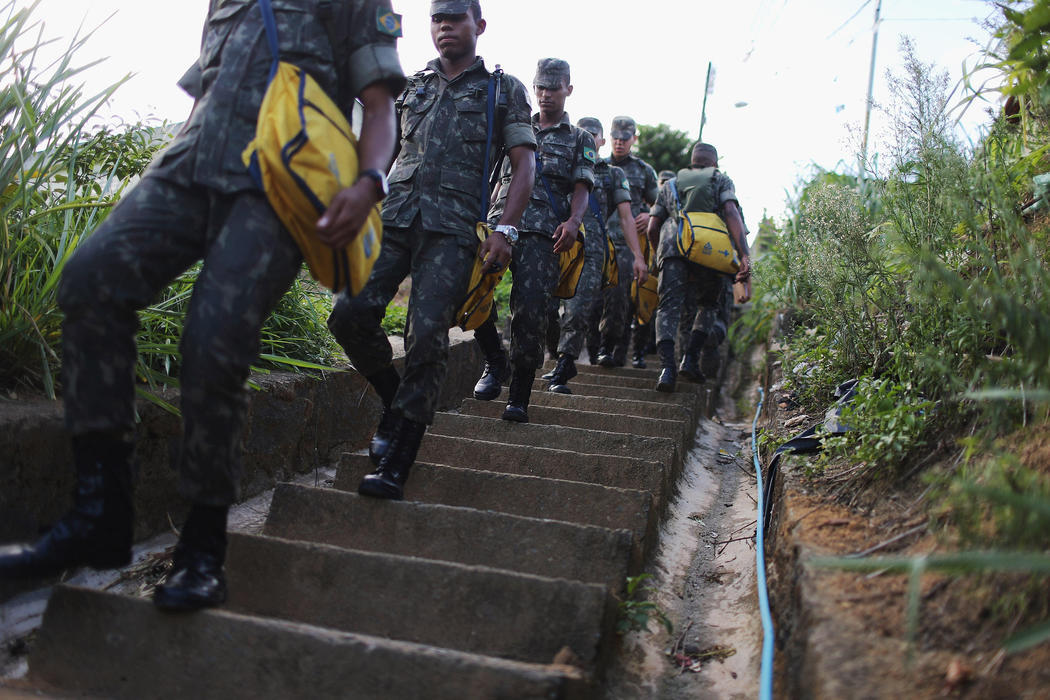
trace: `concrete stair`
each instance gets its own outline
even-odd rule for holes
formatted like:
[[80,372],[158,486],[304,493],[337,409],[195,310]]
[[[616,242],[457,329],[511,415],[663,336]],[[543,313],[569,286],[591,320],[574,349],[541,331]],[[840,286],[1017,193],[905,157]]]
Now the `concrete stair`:
[[464,400],[458,412],[438,414],[423,442],[401,503],[358,497],[356,485],[373,467],[367,455],[344,454],[333,489],[282,484],[276,490],[262,536],[231,535],[227,564],[231,598],[224,608],[185,616],[159,614],[147,600],[61,586],[54,593],[30,661],[30,682],[48,692],[123,698],[333,697],[356,698],[587,698],[599,695],[603,664],[616,643],[617,598],[628,576],[639,572],[656,543],[660,512],[668,501],[706,400],[704,387],[685,385],[673,395],[655,392],[656,371],[581,367],[568,396],[545,392],[546,382],[538,379],[529,410],[530,424],[502,422],[503,401]]

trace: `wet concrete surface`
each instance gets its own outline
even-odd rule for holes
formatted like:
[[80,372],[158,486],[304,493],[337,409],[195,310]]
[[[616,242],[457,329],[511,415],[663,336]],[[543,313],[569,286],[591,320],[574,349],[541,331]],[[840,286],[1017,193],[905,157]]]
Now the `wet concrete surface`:
[[752,698],[757,696],[761,638],[755,582],[754,532],[756,485],[750,465],[749,425],[722,424],[705,418],[698,427],[695,444],[686,457],[683,474],[661,530],[658,550],[644,571],[651,575],[649,596],[669,618],[674,628],[670,634],[653,619],[649,631],[630,632],[622,638],[618,656],[607,672],[604,696],[610,700],[701,698]]

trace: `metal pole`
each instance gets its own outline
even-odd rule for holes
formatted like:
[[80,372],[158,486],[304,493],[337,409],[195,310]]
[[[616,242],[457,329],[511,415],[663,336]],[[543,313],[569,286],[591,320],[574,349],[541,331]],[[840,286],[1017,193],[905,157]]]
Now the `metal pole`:
[[871,57],[868,88],[865,109],[865,121],[864,126],[861,158],[859,164],[859,178],[862,182],[865,178],[865,169],[867,161],[869,137],[870,119],[876,61],[876,55],[882,0],[878,0],[876,4]]
[[710,77],[712,68],[712,64],[710,61],[707,68],[707,75],[705,80],[704,93],[698,141],[702,141],[702,136],[703,130],[706,120],[706,108],[707,100],[710,84]]

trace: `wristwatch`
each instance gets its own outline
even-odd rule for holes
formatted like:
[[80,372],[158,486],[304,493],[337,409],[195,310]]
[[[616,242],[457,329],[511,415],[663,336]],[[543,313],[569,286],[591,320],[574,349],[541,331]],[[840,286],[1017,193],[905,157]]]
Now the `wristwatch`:
[[508,225],[496,225],[494,231],[501,233],[504,237],[509,245],[513,247],[517,243],[519,235],[516,227]]
[[377,169],[368,169],[361,172],[358,179],[367,178],[372,179],[375,185],[377,195],[380,200],[385,199],[389,192],[389,186],[386,174]]

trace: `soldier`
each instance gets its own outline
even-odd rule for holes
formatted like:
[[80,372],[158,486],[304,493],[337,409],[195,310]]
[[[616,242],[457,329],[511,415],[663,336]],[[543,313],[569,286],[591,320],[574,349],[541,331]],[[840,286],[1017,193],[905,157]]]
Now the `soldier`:
[[[633,225],[638,235],[644,237],[649,218],[649,208],[655,201],[659,190],[655,170],[647,163],[630,153],[637,140],[636,123],[632,117],[620,116],[613,120],[611,131],[613,152],[610,162],[624,171],[631,186],[633,220],[623,221],[618,214],[611,217],[608,228],[617,250],[620,274],[619,285],[606,290],[604,296],[604,310],[601,322],[601,345],[598,356],[598,364],[607,367],[624,366],[631,330],[631,312],[630,292],[633,264],[623,231]],[[644,350],[644,334],[640,343],[636,342],[636,360]]]
[[[588,323],[596,306],[600,306],[602,287],[602,270],[605,257],[608,233],[604,224],[614,207],[622,219],[632,219],[630,206],[631,200],[630,185],[622,170],[602,159],[595,164],[595,184],[590,205],[584,217],[586,258],[575,296],[564,303],[566,308],[557,352],[558,362],[556,368],[543,377],[548,380],[548,391],[570,394],[571,390],[567,386],[568,381],[577,374],[575,362],[583,348]],[[624,233],[627,244],[633,255],[633,277],[643,283],[648,278],[648,269],[640,247],[636,231],[629,227]],[[586,117],[578,120],[578,126],[591,134],[598,150],[605,144],[603,128],[599,119]]]
[[[538,144],[536,180],[528,207],[521,218],[521,237],[514,251],[511,267],[513,282],[511,297],[511,381],[508,402],[501,418],[516,422],[528,422],[527,409],[537,368],[542,364],[549,302],[558,281],[559,269],[558,253],[571,249],[580,228],[594,181],[594,165],[597,159],[594,140],[588,132],[572,125],[565,111],[565,101],[573,90],[568,62],[548,57],[539,61],[534,83],[539,112],[531,117]],[[475,396],[485,401],[499,395],[503,373],[498,368],[507,366],[498,337],[493,317],[474,334],[488,359],[493,357],[475,388]],[[499,193],[489,219],[502,217],[507,207],[511,184],[507,163],[504,164]]]
[[690,166],[679,171],[674,179],[661,188],[658,201],[653,208],[647,231],[651,244],[659,249],[660,273],[657,318],[657,346],[662,370],[656,387],[658,391],[673,392],[676,384],[675,339],[687,295],[693,290],[699,295],[700,310],[693,328],[693,338],[699,337],[699,344],[690,341],[682,366],[699,379],[700,373],[698,352],[719,323],[728,287],[725,274],[696,264],[680,256],[675,246],[676,227],[661,228],[668,218],[679,214],[673,187],[677,188],[678,198],[684,211],[718,213],[726,223],[740,259],[740,267],[735,281],[746,282],[750,276],[750,264],[745,233],[732,180],[718,170],[717,150],[709,144],[699,143],[693,149]]
[[[439,56],[413,76],[397,101],[401,127],[401,150],[390,173],[390,192],[383,207],[384,245],[366,287],[355,297],[339,295],[328,324],[356,368],[369,380],[385,406],[369,450],[377,469],[362,480],[358,493],[379,498],[399,499],[428,423],[432,423],[448,360],[448,330],[466,293],[476,255],[496,270],[507,264],[517,237],[516,224],[532,190],[535,144],[527,93],[521,82],[506,74],[500,80],[508,102],[491,126],[487,124],[487,93],[491,75],[476,52],[477,39],[487,27],[477,0],[435,0],[431,5],[431,35]],[[493,152],[503,147],[508,151],[507,196],[494,233],[479,248],[475,232],[480,200],[489,183],[484,167],[488,128],[492,128]],[[413,275],[405,343],[405,374],[402,379],[392,364],[392,349],[381,325],[387,306],[408,274]]]
[[[130,562],[133,524],[132,482],[137,314],[186,268],[203,258],[182,334],[181,404],[184,428],[179,456],[179,491],[192,505],[175,550],[173,567],[153,599],[164,610],[190,610],[221,604],[227,595],[223,569],[228,507],[240,497],[241,446],[249,365],[258,356],[260,327],[301,268],[301,253],[241,161],[242,150],[254,136],[257,113],[268,83],[271,61],[261,11],[252,0],[212,0],[200,57],[179,84],[197,99],[193,111],[175,140],[66,265],[57,298],[66,318],[63,326],[66,423],[72,439],[77,481],[74,509],[36,544],[0,548],[0,578],[52,575],[72,566],[115,567]],[[312,3],[274,8],[280,45],[336,99],[349,119],[355,97],[365,106],[359,153],[362,172],[358,182],[338,194],[318,223],[318,236],[327,244],[340,247],[354,238],[381,195],[382,170],[391,157],[394,144],[393,98],[405,84],[394,44],[401,27],[387,0],[347,0],[332,3],[329,16],[323,18]]]

